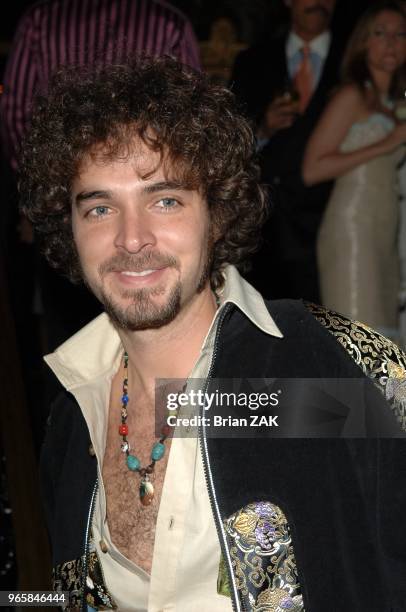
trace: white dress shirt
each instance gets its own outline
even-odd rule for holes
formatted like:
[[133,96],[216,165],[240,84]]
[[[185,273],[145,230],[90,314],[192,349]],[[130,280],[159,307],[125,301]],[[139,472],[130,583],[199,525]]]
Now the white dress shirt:
[[289,77],[293,79],[299,67],[302,60],[302,48],[307,44],[310,48],[310,59],[314,75],[313,90],[315,90],[320,80],[322,73],[325,61],[329,52],[331,41],[331,33],[327,30],[309,42],[303,41],[295,32],[291,31],[286,42],[286,53]]

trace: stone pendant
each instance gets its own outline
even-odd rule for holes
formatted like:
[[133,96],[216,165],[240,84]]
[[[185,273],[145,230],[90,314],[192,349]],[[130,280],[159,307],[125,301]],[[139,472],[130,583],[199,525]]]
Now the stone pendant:
[[144,506],[148,506],[152,503],[154,496],[154,488],[151,482],[146,476],[141,479],[139,491],[141,504]]

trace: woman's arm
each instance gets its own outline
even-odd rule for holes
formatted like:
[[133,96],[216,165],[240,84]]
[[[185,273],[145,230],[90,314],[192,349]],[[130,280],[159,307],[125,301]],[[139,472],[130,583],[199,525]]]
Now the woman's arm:
[[406,141],[406,124],[397,125],[392,132],[381,140],[375,143],[350,152],[341,152],[340,147],[350,127],[365,114],[365,104],[361,94],[355,86],[349,85],[341,89],[330,102],[315,129],[307,145],[302,169],[303,179],[306,185],[310,185],[339,177],[361,164],[381,155],[387,154]]

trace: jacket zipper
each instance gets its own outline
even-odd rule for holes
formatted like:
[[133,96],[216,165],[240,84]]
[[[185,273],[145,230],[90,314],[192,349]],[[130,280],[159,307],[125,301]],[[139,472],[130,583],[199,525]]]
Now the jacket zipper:
[[[226,535],[222,523],[215,490],[213,480],[207,446],[207,439],[204,425],[200,425],[199,430],[200,445],[202,456],[204,473],[210,501],[215,521],[215,524],[219,538],[221,550],[226,563],[232,587],[231,601],[234,612],[245,612],[239,601],[237,588],[234,574],[232,568],[232,564],[226,540]],[[85,612],[85,592],[89,547],[89,537],[95,505],[96,494],[98,489],[98,479],[96,479],[91,498],[85,533],[85,542],[83,559],[82,578],[82,602],[81,611]],[[207,391],[212,374],[217,353],[218,339],[225,316],[229,311],[232,305],[226,305],[221,313],[216,332],[212,357],[205,386],[205,394]],[[199,415],[203,416],[204,405],[202,407]]]
[[84,612],[86,609],[85,592],[87,572],[88,561],[89,547],[89,541],[90,529],[92,522],[95,505],[96,496],[98,488],[98,477],[96,480],[93,490],[91,498],[88,516],[86,525],[85,534],[85,539],[83,559],[82,576],[82,599],[81,610]]
[[[211,506],[213,513],[222,553],[227,567],[232,588],[231,597],[231,601],[234,612],[245,612],[239,600],[237,588],[230,555],[228,549],[225,531],[222,523],[215,489],[213,480],[207,446],[206,432],[203,418],[201,418],[199,429],[200,446],[203,460],[203,468]],[[209,384],[214,368],[218,345],[219,334],[226,314],[230,311],[231,305],[226,305],[223,310],[220,316],[216,332],[212,357],[205,385],[204,393],[207,392]],[[203,417],[204,409],[202,405],[199,416]]]

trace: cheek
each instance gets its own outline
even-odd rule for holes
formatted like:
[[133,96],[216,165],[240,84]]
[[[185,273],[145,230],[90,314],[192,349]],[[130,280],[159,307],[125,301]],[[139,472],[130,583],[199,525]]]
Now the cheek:
[[72,231],[74,244],[79,258],[82,263],[83,261],[83,242],[80,235],[74,225],[73,224]]
[[180,255],[184,254],[185,260],[189,260],[189,267],[193,268],[195,273],[197,273],[206,265],[207,255],[209,247],[210,235],[208,227],[204,224],[201,224],[190,228],[183,235],[179,252]]
[[73,237],[76,247],[78,253],[81,259],[82,259],[83,255],[85,251],[84,246],[86,243],[86,241],[83,236],[81,231],[73,224]]
[[92,274],[92,270],[100,264],[108,255],[107,245],[104,243],[103,238],[98,232],[84,231],[83,228],[78,228],[73,225],[73,234],[77,252],[83,269],[85,270],[87,274]]
[[369,61],[373,61],[379,58],[382,54],[384,49],[383,46],[382,42],[378,40],[379,41],[376,40],[370,44],[367,51],[367,60]]
[[83,230],[81,226],[77,221],[74,214],[72,217],[72,229],[73,239],[76,246],[76,249],[81,260],[82,260],[84,250],[84,246],[86,243],[86,241]]
[[400,61],[400,65],[404,63],[406,60],[406,41],[401,39],[398,43],[397,47],[399,60]]
[[374,54],[378,48],[379,49],[382,45],[383,40],[378,38],[372,37],[374,38],[371,38],[368,44],[367,49],[368,54]]

